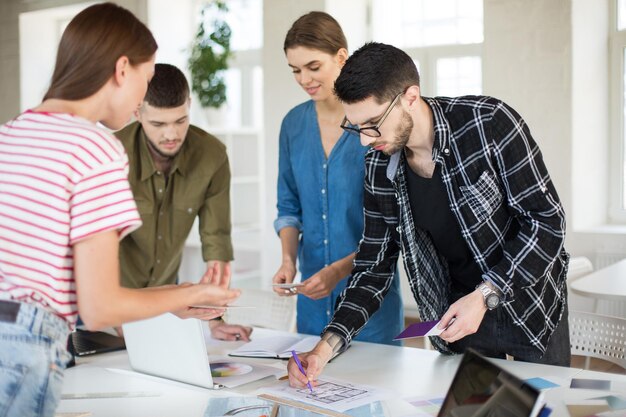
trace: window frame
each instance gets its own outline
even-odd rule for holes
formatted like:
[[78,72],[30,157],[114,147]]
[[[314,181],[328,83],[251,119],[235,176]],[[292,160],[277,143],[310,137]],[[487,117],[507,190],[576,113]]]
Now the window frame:
[[[482,42],[475,44],[467,44],[439,45],[407,48],[403,49],[410,57],[419,62],[420,82],[420,88],[422,96],[433,97],[437,95],[437,60],[444,58],[478,57],[482,61]],[[481,77],[484,73],[481,69]]]

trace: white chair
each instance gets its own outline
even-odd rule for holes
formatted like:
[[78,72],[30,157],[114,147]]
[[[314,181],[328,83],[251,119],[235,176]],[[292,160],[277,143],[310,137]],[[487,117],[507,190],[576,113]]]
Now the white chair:
[[241,296],[236,300],[235,305],[250,306],[255,308],[235,308],[227,310],[225,319],[230,323],[288,331],[295,331],[296,315],[296,297],[282,297],[272,291],[256,289],[242,289]]
[[[626,319],[615,317],[598,315],[593,313],[569,310],[569,325],[571,352],[574,355],[584,356],[588,358],[593,357],[602,359],[618,365],[626,370]],[[585,368],[588,368],[588,361],[586,361]]]

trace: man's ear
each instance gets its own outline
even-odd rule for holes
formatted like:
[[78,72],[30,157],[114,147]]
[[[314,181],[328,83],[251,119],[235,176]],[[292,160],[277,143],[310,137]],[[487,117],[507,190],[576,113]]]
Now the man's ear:
[[127,72],[129,68],[130,63],[128,57],[122,56],[117,59],[115,66],[114,82],[118,85],[122,85],[127,77]]
[[406,100],[410,107],[419,102],[420,94],[420,87],[416,85],[409,86],[406,90],[404,95]]

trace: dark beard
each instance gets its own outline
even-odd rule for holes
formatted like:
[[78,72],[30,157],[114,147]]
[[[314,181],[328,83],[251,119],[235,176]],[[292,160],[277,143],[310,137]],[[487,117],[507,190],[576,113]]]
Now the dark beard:
[[179,153],[182,148],[182,147],[174,154],[173,155],[169,155],[164,153],[156,146],[149,140],[146,137],[146,141],[150,149],[155,153],[161,157],[167,160],[172,160]]
[[396,130],[395,134],[395,138],[394,142],[389,144],[384,150],[383,153],[390,156],[403,149],[407,144],[414,126],[413,121],[409,113],[403,110],[401,118],[400,124]]

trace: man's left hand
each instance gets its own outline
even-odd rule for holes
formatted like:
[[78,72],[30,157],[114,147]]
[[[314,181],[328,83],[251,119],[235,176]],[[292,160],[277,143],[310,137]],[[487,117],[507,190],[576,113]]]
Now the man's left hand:
[[209,260],[207,263],[207,268],[205,273],[202,278],[203,282],[211,283],[225,288],[228,288],[230,284],[231,274],[231,267],[230,262],[214,260]]
[[[439,335],[442,339],[449,343],[455,342],[466,336],[476,333],[482,321],[487,310],[482,293],[477,289],[452,304],[446,313],[442,316],[439,327],[447,329]],[[452,318],[456,319],[451,323]]]
[[250,341],[250,335],[253,329],[250,327],[233,324],[228,324],[221,320],[209,321],[209,327],[211,331],[211,334],[214,339],[230,341]]

